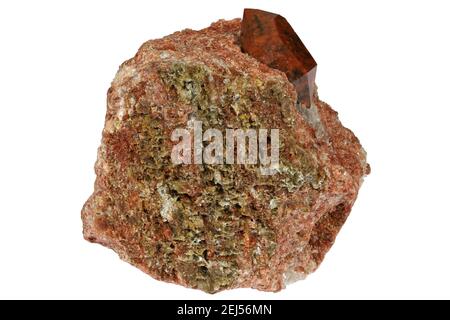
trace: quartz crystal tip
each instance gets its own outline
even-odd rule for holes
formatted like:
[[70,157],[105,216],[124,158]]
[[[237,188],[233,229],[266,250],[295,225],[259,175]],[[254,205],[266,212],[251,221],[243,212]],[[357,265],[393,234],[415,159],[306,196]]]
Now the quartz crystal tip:
[[299,37],[284,17],[276,14],[256,9],[245,9],[241,25],[241,34],[240,39],[242,51],[256,58],[256,59],[272,68],[277,69],[285,73],[290,82],[294,84],[298,97],[298,105],[309,108],[312,101],[317,64]]

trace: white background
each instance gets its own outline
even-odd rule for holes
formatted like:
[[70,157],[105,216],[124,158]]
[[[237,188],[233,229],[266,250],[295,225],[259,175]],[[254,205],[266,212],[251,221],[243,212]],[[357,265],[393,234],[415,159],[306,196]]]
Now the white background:
[[[1,1],[0,10],[0,298],[130,298],[161,299],[179,298],[232,299],[250,298],[273,299],[354,298],[450,298],[450,224],[449,83],[450,66],[449,17],[450,7],[447,1],[176,1]],[[133,56],[140,45],[146,40],[163,36],[184,28],[202,29],[217,19],[241,17],[243,7],[255,7],[282,14],[288,19],[318,62],[317,80],[320,97],[339,111],[342,122],[356,133],[367,151],[373,171],[364,184],[350,217],[319,270],[304,281],[295,283],[280,293],[266,293],[245,288],[212,295],[156,281],[120,260],[111,250],[83,241],[80,208],[93,190],[96,150],[100,141],[106,107],[106,91],[120,63]]]

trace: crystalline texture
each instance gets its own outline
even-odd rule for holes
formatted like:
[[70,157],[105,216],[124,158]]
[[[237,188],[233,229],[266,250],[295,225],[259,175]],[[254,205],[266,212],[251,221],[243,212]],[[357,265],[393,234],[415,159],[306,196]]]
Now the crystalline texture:
[[[239,44],[241,20],[220,21],[201,31],[187,30],[144,43],[134,57],[122,64],[108,91],[107,108],[102,139],[95,168],[97,176],[94,192],[82,209],[84,236],[88,241],[102,244],[116,251],[121,258],[157,279],[211,292],[227,289],[248,287],[269,291],[281,290],[286,284],[305,277],[319,266],[351,210],[364,176],[368,171],[365,153],[356,137],[340,123],[336,112],[319,99],[314,89],[311,107],[296,111],[297,92],[283,72],[263,64],[252,55],[243,53]],[[202,121],[204,130],[212,128],[223,131],[229,128],[279,128],[280,164],[276,175],[262,176],[259,165],[176,165],[171,160],[172,147],[171,134],[177,127],[192,130],[192,121]],[[299,89],[303,78],[312,75],[315,63],[288,27],[283,27],[287,34],[278,32],[284,21],[276,17],[264,30],[274,29],[279,36],[268,52],[272,52],[270,66],[284,69]],[[282,56],[286,57],[291,65],[285,65]],[[314,87],[307,81],[309,91]],[[275,53],[279,49],[287,54]]]

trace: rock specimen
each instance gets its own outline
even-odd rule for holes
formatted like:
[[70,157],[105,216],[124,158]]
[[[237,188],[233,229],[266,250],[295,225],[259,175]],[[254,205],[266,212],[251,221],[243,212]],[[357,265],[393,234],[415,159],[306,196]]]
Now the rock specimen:
[[[241,19],[220,21],[201,31],[187,30],[144,43],[135,56],[122,64],[108,92],[105,125],[95,168],[97,176],[94,192],[83,207],[82,214],[85,238],[113,249],[125,260],[157,279],[175,283],[213,293],[224,289],[248,287],[269,291],[279,291],[288,283],[304,277],[318,267],[347,217],[355,200],[364,175],[368,173],[365,152],[352,132],[342,126],[335,111],[319,100],[313,83],[310,104],[297,104],[298,96],[295,86],[290,82],[308,75],[315,66],[314,60],[301,61],[292,48],[288,50],[295,64],[306,63],[300,74],[285,74],[279,64],[269,66],[241,50]],[[178,127],[193,131],[192,124],[201,121],[204,129],[279,129],[279,165],[274,168],[274,174],[263,174],[259,164],[175,164],[170,157],[176,142],[170,137]],[[288,28],[289,38],[293,31]]]

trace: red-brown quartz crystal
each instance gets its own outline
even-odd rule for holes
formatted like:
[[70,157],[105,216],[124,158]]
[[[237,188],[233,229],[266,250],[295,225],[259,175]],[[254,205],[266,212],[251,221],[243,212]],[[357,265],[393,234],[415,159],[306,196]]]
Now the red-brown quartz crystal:
[[272,68],[277,69],[285,73],[290,81],[294,84],[298,95],[298,102],[308,108],[311,104],[314,88],[314,84],[316,72],[316,62],[291,26],[283,16],[264,11],[255,9],[245,9],[241,26],[241,34],[240,41],[242,50]]

